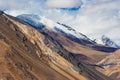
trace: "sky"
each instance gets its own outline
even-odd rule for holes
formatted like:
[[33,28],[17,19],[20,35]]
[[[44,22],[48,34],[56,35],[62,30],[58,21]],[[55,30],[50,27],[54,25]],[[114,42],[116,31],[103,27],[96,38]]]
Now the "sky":
[[86,35],[92,39],[97,39],[98,41],[98,43],[102,35],[105,35],[113,40],[119,44],[120,44],[120,36],[119,38],[120,30],[120,9],[119,4],[120,6],[120,0],[0,0],[0,9],[11,15],[16,16],[22,14],[34,14],[38,15],[43,16],[54,21],[66,24],[69,26],[70,26],[79,32],[80,32]]

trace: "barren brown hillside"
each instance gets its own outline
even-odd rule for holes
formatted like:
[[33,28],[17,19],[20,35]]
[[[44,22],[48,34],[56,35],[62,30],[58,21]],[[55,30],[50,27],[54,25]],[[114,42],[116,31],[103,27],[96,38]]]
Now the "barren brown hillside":
[[[20,21],[13,17],[5,14],[2,12],[0,12],[0,79],[3,80],[111,80],[110,78],[99,72],[93,68],[79,61],[78,61],[71,56],[70,52],[63,48],[61,48],[59,49],[60,53],[58,53],[50,49],[50,47],[45,45],[44,42],[44,41],[46,37],[30,26],[25,23],[20,22]],[[48,37],[47,37],[48,40],[52,39]],[[54,41],[52,44],[55,45]]]
[[117,52],[112,53],[108,56],[99,62],[98,65],[101,65],[102,68],[97,68],[97,69],[106,75],[111,77],[112,78],[116,80],[120,80],[120,50],[115,51]]

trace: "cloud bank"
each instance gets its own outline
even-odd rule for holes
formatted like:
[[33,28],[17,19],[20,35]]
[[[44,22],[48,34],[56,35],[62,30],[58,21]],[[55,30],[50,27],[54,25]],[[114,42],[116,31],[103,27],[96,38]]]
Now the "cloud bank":
[[48,7],[57,8],[70,8],[77,7],[81,5],[81,1],[79,0],[47,0],[46,4]]
[[[53,20],[54,21],[64,23],[72,27],[77,30],[77,31],[87,35],[88,36],[92,39],[100,39],[102,35],[105,35],[115,41],[119,44],[120,44],[120,37],[118,36],[120,33],[120,9],[119,4],[120,6],[120,0],[33,0],[18,0],[0,0],[0,9],[6,9],[6,12],[12,15],[16,16],[22,14],[28,13],[40,15]],[[79,7],[77,6],[81,6],[80,9],[79,9],[75,11],[62,10],[58,8],[66,8]]]

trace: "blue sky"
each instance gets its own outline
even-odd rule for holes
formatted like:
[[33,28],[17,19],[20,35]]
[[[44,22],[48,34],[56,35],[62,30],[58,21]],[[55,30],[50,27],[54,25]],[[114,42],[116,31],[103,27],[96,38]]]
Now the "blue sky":
[[49,8],[50,9],[54,8],[55,10],[55,8],[59,9],[61,8],[65,8],[68,9],[66,8],[73,10],[79,7],[80,7],[81,3],[82,3],[81,0],[28,0],[30,1],[26,0],[18,0],[20,1],[16,0],[0,0],[0,9],[20,9],[25,8],[32,7],[36,6],[34,7],[38,6],[44,8]]
[[58,22],[64,23],[72,27],[78,31],[79,32],[83,32],[81,33],[85,34],[91,38],[95,38],[100,39],[102,35],[105,35],[109,37],[114,40],[120,44],[120,37],[117,36],[120,34],[120,9],[119,4],[120,6],[120,0],[0,0],[0,9],[4,10],[5,9],[7,13],[12,15],[15,16],[22,14],[36,14],[42,16],[43,16],[52,20]]

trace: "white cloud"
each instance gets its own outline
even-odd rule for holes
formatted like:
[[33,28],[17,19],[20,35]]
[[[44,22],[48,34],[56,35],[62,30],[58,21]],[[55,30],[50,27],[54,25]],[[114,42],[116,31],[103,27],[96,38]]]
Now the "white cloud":
[[[106,35],[114,40],[115,40],[119,43],[120,38],[118,35],[120,34],[119,29],[120,31],[120,9],[119,4],[120,6],[120,0],[47,0],[47,2],[45,2],[45,0],[25,0],[5,0],[1,0],[0,3],[0,9],[4,8],[7,9],[8,9],[7,12],[12,15],[17,15],[25,13],[29,13],[36,14],[47,17],[48,18],[58,22],[64,23],[76,29],[77,31],[82,32],[82,33],[87,35],[91,38],[95,38],[100,39],[102,35]],[[81,8],[77,11],[68,11],[57,9],[54,8],[69,8],[78,6],[81,5],[82,5]],[[78,1],[82,1],[82,3],[80,2]],[[49,6],[50,8],[47,7]]]
[[40,9],[44,7],[44,4],[45,0],[0,0],[0,9],[2,10],[13,11],[11,10],[17,11],[15,10],[19,11],[22,10],[23,11],[27,11],[32,12],[33,11],[38,12],[39,8],[40,8]]
[[0,0],[0,9],[14,9],[12,8],[16,9],[21,8],[25,8],[26,6],[26,5],[22,3],[27,3],[27,1],[25,0],[16,1],[18,0]]
[[48,7],[57,8],[70,8],[77,7],[81,5],[81,1],[79,0],[47,0],[46,4]]
[[[49,18],[54,20],[57,21],[68,24],[69,25],[76,29],[78,31],[83,33],[87,35],[91,38],[95,38],[100,39],[102,35],[105,35],[114,40],[118,43],[118,40],[120,40],[120,37],[117,35],[120,34],[119,29],[120,31],[120,10],[119,3],[120,5],[120,0],[91,0],[90,2],[90,0],[87,2],[85,2],[80,10],[75,12],[76,13],[72,12],[66,12],[68,11],[64,12],[60,11],[59,13],[54,11],[56,13],[52,14],[51,13],[46,16],[49,17]],[[52,16],[53,15],[55,16]]]

